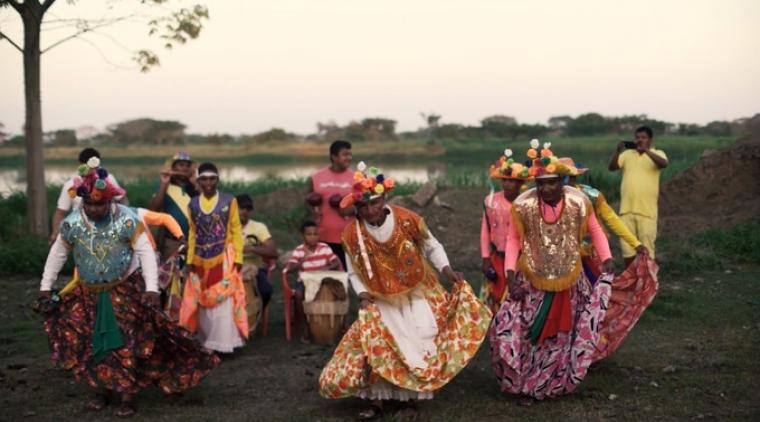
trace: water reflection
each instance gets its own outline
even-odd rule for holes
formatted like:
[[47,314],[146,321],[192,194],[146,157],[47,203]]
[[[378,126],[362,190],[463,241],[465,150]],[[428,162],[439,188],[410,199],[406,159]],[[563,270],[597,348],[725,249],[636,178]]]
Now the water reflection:
[[[291,165],[267,166],[246,166],[234,164],[228,165],[219,165],[222,181],[250,182],[269,177],[274,177],[287,180],[306,178],[324,165],[315,164],[295,166]],[[445,165],[441,163],[415,166],[385,166],[381,168],[386,174],[391,176],[400,182],[424,182],[434,178],[442,178],[445,174]],[[116,165],[107,167],[120,181],[132,181],[140,179],[158,180],[158,168],[135,165]],[[26,173],[24,168],[0,170],[0,194],[7,194],[13,191],[24,191],[26,187]],[[45,179],[47,184],[62,184],[75,174],[71,166],[51,165],[45,167]]]

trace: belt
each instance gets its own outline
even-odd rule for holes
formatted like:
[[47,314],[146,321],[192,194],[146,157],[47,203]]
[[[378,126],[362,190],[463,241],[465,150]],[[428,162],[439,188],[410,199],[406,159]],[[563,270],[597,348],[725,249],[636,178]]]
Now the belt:
[[88,283],[83,280],[80,283],[84,288],[90,292],[97,293],[110,291],[117,286],[126,280],[129,276],[111,282],[105,283]]

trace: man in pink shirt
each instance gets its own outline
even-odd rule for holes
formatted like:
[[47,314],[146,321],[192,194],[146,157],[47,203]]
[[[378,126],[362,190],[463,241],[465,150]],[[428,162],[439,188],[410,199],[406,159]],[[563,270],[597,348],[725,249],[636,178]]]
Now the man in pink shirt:
[[[586,375],[588,368],[596,359],[600,338],[600,323],[604,318],[610,294],[614,269],[607,240],[597,220],[590,200],[579,189],[564,185],[562,179],[574,170],[558,161],[547,142],[538,154],[538,140],[533,140],[527,155],[531,158],[529,172],[536,179],[536,187],[521,194],[512,203],[512,218],[507,236],[505,267],[508,282],[509,296],[493,320],[490,333],[493,366],[503,392],[524,396],[524,402],[571,393]],[[597,284],[592,286],[582,270],[581,245],[587,231],[590,235],[595,249],[602,262],[603,272]]]
[[531,178],[522,164],[514,160],[511,149],[506,149],[503,156],[490,166],[489,172],[492,179],[501,181],[502,192],[493,192],[484,199],[484,211],[482,219],[480,241],[483,272],[488,283],[486,287],[487,297],[486,302],[494,314],[498,311],[507,293],[506,284],[506,275],[503,270],[508,230],[510,226],[512,201],[519,195],[526,180]]
[[330,155],[331,165],[318,171],[311,176],[309,184],[309,193],[306,199],[307,205],[312,213],[314,218],[318,225],[319,240],[327,244],[339,258],[344,268],[346,268],[345,256],[341,242],[341,234],[344,227],[354,219],[355,208],[340,210],[340,203],[341,199],[350,193],[354,182],[354,175],[350,168],[352,157],[350,142],[336,139],[330,146]]

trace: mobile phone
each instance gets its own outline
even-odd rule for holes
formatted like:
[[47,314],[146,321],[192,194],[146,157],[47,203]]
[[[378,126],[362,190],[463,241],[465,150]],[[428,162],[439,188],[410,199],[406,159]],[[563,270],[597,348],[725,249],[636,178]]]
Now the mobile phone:
[[636,149],[636,143],[632,141],[624,141],[624,145],[625,149]]

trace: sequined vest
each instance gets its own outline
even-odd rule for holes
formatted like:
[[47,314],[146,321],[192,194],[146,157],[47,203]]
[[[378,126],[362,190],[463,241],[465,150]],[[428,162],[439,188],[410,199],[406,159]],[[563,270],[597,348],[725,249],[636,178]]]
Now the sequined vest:
[[[396,206],[391,206],[395,223],[393,233],[387,241],[379,242],[370,235],[361,221],[355,220],[344,229],[342,236],[343,245],[355,271],[364,285],[371,294],[382,297],[389,297],[410,291],[425,279],[430,269],[422,251],[422,244],[429,234],[423,218],[409,210]],[[370,268],[366,267],[365,261],[359,239],[360,231]]]
[[582,268],[581,257],[581,242],[587,230],[588,218],[593,209],[589,200],[580,190],[566,185],[563,189],[564,203],[559,217],[554,223],[548,223],[541,213],[538,193],[535,188],[520,195],[513,203],[513,216],[522,240],[522,251],[517,266],[535,288],[546,291],[561,291],[570,287],[577,279]]
[[103,222],[96,224],[85,218],[83,210],[74,211],[63,220],[60,230],[61,237],[72,250],[76,266],[83,281],[90,284],[107,283],[116,281],[126,276],[132,260],[133,250],[133,242],[144,229],[137,215],[127,207],[117,204]]
[[223,253],[227,235],[227,229],[230,216],[231,203],[234,198],[230,195],[219,192],[216,206],[211,213],[207,214],[202,211],[200,204],[200,195],[193,197],[188,206],[191,218],[194,223],[196,229],[195,238],[195,256],[207,259],[217,257]]

